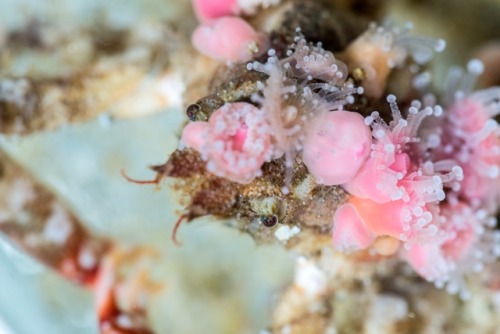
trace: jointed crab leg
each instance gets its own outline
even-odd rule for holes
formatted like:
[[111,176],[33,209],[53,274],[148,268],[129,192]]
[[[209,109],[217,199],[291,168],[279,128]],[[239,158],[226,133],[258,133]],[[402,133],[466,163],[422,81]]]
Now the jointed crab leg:
[[[117,252],[112,240],[101,238],[91,234],[74,214],[53,193],[37,182],[25,171],[0,151],[0,162],[2,173],[0,181],[0,231],[20,248],[67,279],[91,290],[95,294],[100,330],[104,334],[149,334],[154,333],[148,328],[144,306],[139,304],[132,309],[124,310],[117,300],[116,284],[125,282],[125,278],[117,278],[118,267],[126,264],[124,258],[116,262]],[[134,291],[125,291],[135,296],[144,289],[142,285],[145,281],[136,279]]]

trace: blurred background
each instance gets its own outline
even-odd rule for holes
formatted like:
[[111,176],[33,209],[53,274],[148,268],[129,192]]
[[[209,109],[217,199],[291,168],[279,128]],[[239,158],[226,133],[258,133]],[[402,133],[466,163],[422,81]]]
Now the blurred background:
[[[276,295],[291,281],[294,261],[280,246],[257,246],[250,237],[210,219],[201,219],[181,227],[179,234],[184,246],[176,248],[169,239],[181,205],[166,180],[159,189],[128,183],[120,174],[121,169],[139,180],[153,177],[147,166],[162,163],[177,146],[181,127],[185,121],[184,108],[189,101],[183,100],[185,68],[175,68],[189,47],[189,32],[196,23],[188,0],[0,0],[0,82],[27,77],[37,82],[52,82],[44,104],[54,119],[44,119],[34,127],[12,132],[2,116],[0,148],[39,181],[58,195],[94,234],[115,239],[127,247],[147,245],[161,254],[151,265],[151,270],[166,286],[147,306],[157,333],[258,333],[268,325]],[[0,334],[39,334],[97,333],[97,322],[91,294],[38,264],[2,236],[0,243]],[[433,37],[445,38],[448,42],[446,51],[437,57],[433,71],[438,82],[449,64],[464,65],[471,56],[488,56],[493,65],[500,63],[500,0],[461,1],[457,0],[414,1],[361,1],[338,0],[340,6],[362,11],[364,6],[383,6],[380,16],[398,23],[413,22],[416,32]],[[85,108],[81,119],[66,116],[76,112],[71,104],[61,105],[57,96],[72,98],[64,85],[72,85],[72,78],[90,70],[94,75],[79,88],[93,92],[75,101]],[[500,83],[500,70],[485,79],[487,85]]]

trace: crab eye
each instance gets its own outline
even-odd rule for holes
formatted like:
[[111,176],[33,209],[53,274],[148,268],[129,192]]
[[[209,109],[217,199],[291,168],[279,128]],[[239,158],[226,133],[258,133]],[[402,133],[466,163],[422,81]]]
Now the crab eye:
[[192,104],[187,107],[186,113],[190,121],[196,121],[197,119],[198,113],[199,113],[201,109],[200,105],[196,104]]
[[270,216],[262,216],[260,217],[260,221],[265,227],[270,228],[276,226],[276,225],[278,222],[278,218],[276,215],[272,215]]

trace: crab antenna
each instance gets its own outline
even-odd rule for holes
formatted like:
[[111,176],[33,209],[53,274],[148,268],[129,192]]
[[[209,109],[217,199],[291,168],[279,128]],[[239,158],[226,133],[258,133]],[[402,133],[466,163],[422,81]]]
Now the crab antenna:
[[158,185],[163,177],[161,174],[157,174],[156,178],[151,180],[139,180],[129,177],[123,169],[120,170],[121,174],[127,181],[138,184],[153,184]]
[[175,224],[172,231],[171,239],[177,247],[183,246],[182,245],[182,243],[178,241],[177,236],[177,232],[182,222],[187,218],[188,218],[188,214],[185,214],[181,215]]

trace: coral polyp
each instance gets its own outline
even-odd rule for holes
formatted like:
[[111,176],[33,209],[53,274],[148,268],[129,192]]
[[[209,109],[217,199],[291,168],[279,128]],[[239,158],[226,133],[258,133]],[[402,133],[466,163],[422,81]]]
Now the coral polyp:
[[271,139],[269,127],[264,118],[263,111],[248,103],[238,103],[226,104],[214,112],[208,122],[195,122],[188,124],[184,130],[182,140],[184,144],[199,151],[205,161],[207,159],[207,171],[240,183],[248,183],[261,174],[260,168],[264,162],[270,160],[271,154]]
[[365,123],[362,116],[357,113],[341,110],[331,111],[316,115],[307,126],[307,131],[303,151],[302,158],[310,173],[315,177],[317,182],[326,185],[338,185],[343,184],[349,181],[356,175],[358,171],[370,154],[372,139],[371,133]]
[[462,175],[461,168],[452,162],[439,161],[434,162],[427,160],[425,143],[428,142],[419,137],[418,132],[420,126],[424,119],[431,116],[441,115],[442,109],[439,105],[422,108],[421,101],[413,101],[406,119],[402,117],[394,95],[389,95],[387,99],[391,107],[392,119],[388,124],[381,119],[378,112],[374,112],[364,120],[371,126],[373,135],[375,140],[370,157],[353,180],[343,185],[347,191],[356,196],[369,199],[379,203],[398,200],[406,202],[413,200],[419,203],[426,203],[444,199],[445,195],[443,187],[445,183],[449,184],[460,179]]
[[459,195],[464,197],[476,207],[485,207],[492,213],[498,211],[500,164],[500,129],[495,119],[500,113],[500,87],[493,87],[473,92],[473,86],[477,77],[483,70],[482,64],[477,60],[471,60],[466,72],[458,68],[451,69],[447,81],[444,102],[448,104],[447,112],[439,122],[430,130],[436,138],[440,138],[438,147],[432,152],[434,156],[452,159],[456,160],[462,167],[464,171],[464,178]]
[[354,101],[352,94],[362,93],[362,88],[357,88],[347,80],[347,70],[345,64],[335,59],[333,54],[323,49],[320,44],[316,45],[307,42],[297,29],[298,34],[295,38],[293,43],[284,53],[283,58],[279,58],[274,48],[268,51],[269,56],[266,63],[252,62],[247,65],[248,70],[266,74],[268,78],[265,82],[258,85],[260,93],[253,94],[252,101],[261,107],[272,130],[273,140],[273,158],[276,159],[284,156],[287,167],[291,167],[295,159],[304,148],[304,143],[308,134],[309,125],[314,117],[336,110],[341,110],[343,106]]
[[434,282],[438,287],[446,286],[447,291],[451,293],[459,293],[464,300],[470,298],[470,292],[466,285],[465,276],[482,271],[486,265],[490,264],[500,257],[500,232],[493,230],[497,222],[495,218],[488,215],[485,210],[475,210],[468,205],[460,202],[460,203],[441,205],[439,232],[433,241],[425,244],[416,244],[404,252],[406,258],[415,270],[426,279]]

